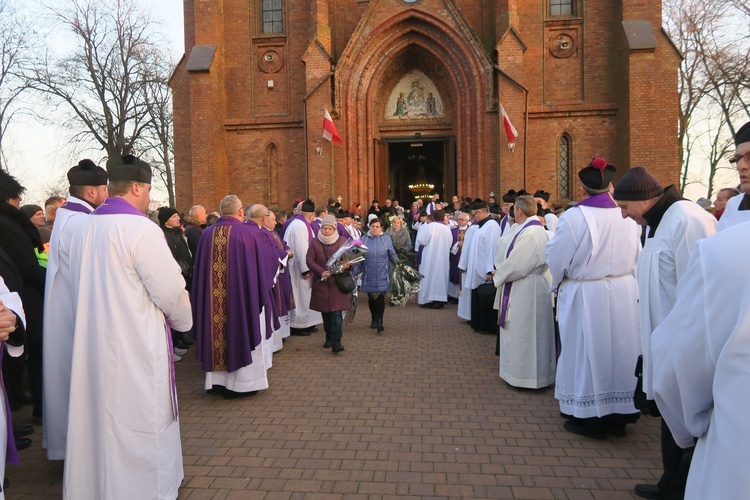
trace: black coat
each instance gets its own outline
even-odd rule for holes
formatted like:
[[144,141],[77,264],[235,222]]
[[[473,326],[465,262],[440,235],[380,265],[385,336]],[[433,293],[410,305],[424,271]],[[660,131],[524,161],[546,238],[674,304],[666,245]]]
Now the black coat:
[[20,293],[27,319],[27,343],[42,342],[43,311],[46,270],[40,266],[34,248],[42,249],[41,240],[38,230],[21,211],[8,203],[0,202],[0,245],[14,264],[22,281]]
[[186,282],[186,289],[190,291],[191,287],[193,270],[193,257],[189,249],[188,244],[180,228],[169,228],[161,226],[166,238],[167,243],[172,254],[180,267],[183,277]]

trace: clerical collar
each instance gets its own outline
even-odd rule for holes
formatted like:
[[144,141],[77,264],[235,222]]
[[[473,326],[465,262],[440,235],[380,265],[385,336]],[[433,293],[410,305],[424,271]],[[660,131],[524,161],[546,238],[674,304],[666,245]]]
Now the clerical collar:
[[652,238],[654,236],[658,226],[663,217],[666,212],[675,202],[685,200],[674,185],[669,185],[660,198],[651,209],[646,212],[643,217],[647,221],[649,229],[648,238]]
[[750,194],[744,194],[743,199],[742,199],[738,208],[739,211],[745,211],[750,210]]
[[488,216],[484,219],[478,222],[477,224],[480,228],[483,227],[484,224],[493,219],[492,218],[488,213]]

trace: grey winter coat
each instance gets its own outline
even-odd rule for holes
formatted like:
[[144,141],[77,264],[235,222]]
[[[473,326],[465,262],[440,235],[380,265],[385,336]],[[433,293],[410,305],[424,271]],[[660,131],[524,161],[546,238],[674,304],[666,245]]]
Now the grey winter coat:
[[354,271],[355,275],[362,271],[362,281],[361,290],[364,293],[379,292],[386,292],[390,290],[390,280],[391,270],[389,262],[395,265],[398,261],[396,255],[390,236],[383,234],[374,238],[368,233],[361,238],[362,242],[368,249],[363,262],[355,266]]

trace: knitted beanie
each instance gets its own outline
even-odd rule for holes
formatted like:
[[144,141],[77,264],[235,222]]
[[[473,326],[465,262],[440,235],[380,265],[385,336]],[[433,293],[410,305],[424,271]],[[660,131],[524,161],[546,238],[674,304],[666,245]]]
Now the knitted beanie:
[[620,180],[617,184],[612,197],[616,200],[631,201],[642,201],[657,197],[664,193],[664,189],[654,177],[643,167],[635,166],[630,169]]

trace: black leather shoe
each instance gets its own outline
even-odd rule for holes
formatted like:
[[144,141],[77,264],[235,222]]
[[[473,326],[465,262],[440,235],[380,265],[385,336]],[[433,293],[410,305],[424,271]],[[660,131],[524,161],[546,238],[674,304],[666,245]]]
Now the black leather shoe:
[[257,391],[241,392],[237,392],[225,389],[223,396],[225,400],[237,399],[251,396],[255,395],[259,392]]
[[24,437],[20,437],[20,438],[15,439],[16,449],[19,451],[27,448],[31,446],[32,442],[32,440],[28,438]]
[[653,484],[637,484],[634,488],[634,493],[638,496],[645,498],[652,499],[661,499],[665,498],[657,485]]
[[570,421],[566,421],[564,424],[564,429],[572,433],[599,440],[604,440],[606,437],[606,432],[602,430],[598,430],[591,428],[578,425]]
[[304,329],[294,328],[290,328],[290,335],[297,336],[310,336],[312,332],[309,332]]
[[312,326],[305,329],[308,333],[313,333],[318,331],[318,330],[317,326]]
[[378,324],[378,323],[376,319],[374,319],[371,321],[370,328],[373,329],[377,328]]
[[30,435],[34,433],[34,427],[30,425],[19,425],[13,424],[13,434],[15,438],[18,438]]
[[173,339],[173,347],[176,348],[188,350],[189,345],[184,342],[183,340],[179,339]]
[[332,346],[332,351],[333,353],[337,353],[341,352],[345,350],[343,345],[341,344],[337,344]]

